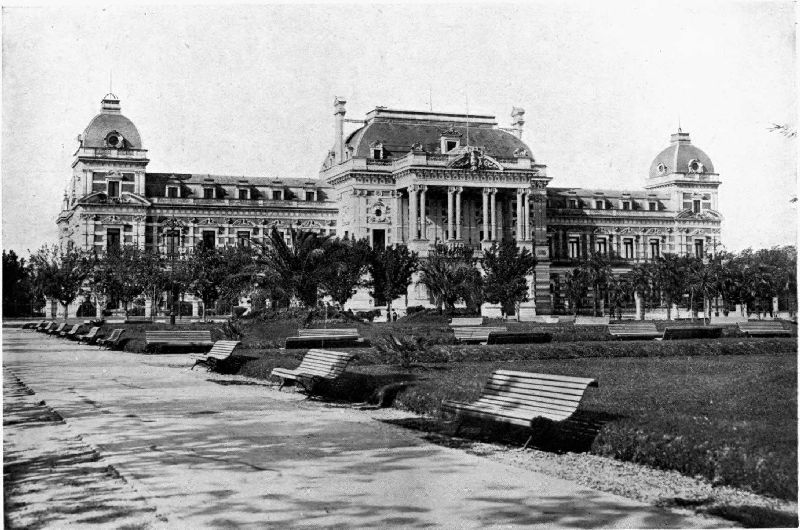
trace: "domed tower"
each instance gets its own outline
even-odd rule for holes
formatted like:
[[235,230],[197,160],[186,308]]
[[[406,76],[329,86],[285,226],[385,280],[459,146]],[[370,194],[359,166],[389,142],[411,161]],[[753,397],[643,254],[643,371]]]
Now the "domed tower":
[[77,138],[79,145],[72,162],[73,176],[66,192],[64,208],[57,220],[61,241],[69,241],[83,248],[101,251],[111,244],[139,241],[143,242],[145,221],[144,210],[150,204],[145,198],[145,170],[149,161],[138,130],[131,120],[121,114],[120,100],[116,95],[109,93],[102,99],[100,111]]
[[681,213],[691,213],[701,216],[705,215],[720,218],[718,211],[718,188],[721,183],[710,158],[704,151],[691,143],[689,133],[684,132],[679,128],[677,133],[671,135],[670,144],[656,156],[651,165],[645,188],[666,193],[669,197],[668,209]]

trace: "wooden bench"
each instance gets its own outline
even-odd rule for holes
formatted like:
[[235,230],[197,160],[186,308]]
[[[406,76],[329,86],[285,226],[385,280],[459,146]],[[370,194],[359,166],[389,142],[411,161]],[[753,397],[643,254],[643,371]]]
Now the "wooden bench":
[[191,367],[192,371],[198,365],[205,365],[208,371],[215,370],[231,359],[233,352],[240,343],[239,341],[220,340],[216,342],[208,353],[204,354],[190,354],[190,358],[195,360],[195,364]]
[[92,327],[89,332],[85,334],[77,335],[77,339],[80,343],[84,343],[90,344],[96,340],[100,327]]
[[791,336],[791,331],[784,328],[782,322],[778,321],[750,321],[746,322],[741,322],[737,324],[739,331],[749,337],[753,337],[758,336],[762,337],[775,336]]
[[714,326],[677,326],[673,327],[666,327],[661,340],[699,339],[710,338],[721,338],[722,334],[722,328]]
[[97,339],[96,342],[100,348],[104,348],[110,349],[117,346],[120,340],[122,334],[125,330],[122,328],[115,328],[109,336]]
[[456,339],[461,342],[468,343],[474,343],[487,342],[490,333],[495,332],[507,332],[507,327],[475,326],[464,326],[460,327],[452,328]]
[[619,339],[654,339],[663,335],[657,329],[654,323],[650,322],[625,322],[627,323],[609,324],[607,329],[611,335]]
[[210,347],[214,345],[211,339],[211,334],[209,330],[179,331],[173,330],[167,331],[145,331],[145,348],[148,349],[154,346],[167,347]]
[[608,325],[610,320],[609,316],[601,317],[577,316],[574,321],[574,325],[578,326],[589,325]]
[[67,325],[66,323],[62,323],[56,327],[51,329],[47,331],[48,334],[57,336],[65,329]]
[[552,339],[552,334],[544,332],[535,332],[519,331],[515,332],[508,331],[504,332],[492,332],[488,334],[487,344],[529,344],[550,342]]
[[357,339],[359,335],[358,329],[354,328],[317,328],[315,329],[310,328],[306,329],[298,329],[298,337],[351,337]]
[[21,329],[34,330],[35,330],[45,322],[43,320],[36,323],[32,323],[32,322],[24,324]]
[[272,370],[271,375],[281,379],[280,391],[287,381],[298,381],[308,393],[312,394],[315,386],[323,380],[332,381],[341,376],[349,362],[354,358],[353,354],[342,352],[318,349],[312,349],[307,352],[299,366],[295,369],[276,368]]
[[[533,419],[542,418],[557,422],[569,419],[575,412],[587,388],[599,386],[595,379],[505,370],[495,370],[488,379],[478,399],[471,403],[447,400],[442,403],[442,411],[456,415],[458,423],[455,432],[457,434],[465,418],[472,417],[497,421],[532,428]],[[524,448],[529,444],[532,434],[525,443]]]
[[483,323],[483,317],[457,317],[451,319],[450,325],[451,327],[476,326],[481,326]]
[[38,332],[42,331],[44,328],[50,324],[50,321],[40,321],[33,329]]
[[59,335],[66,338],[70,338],[75,335],[82,325],[78,324],[73,326],[70,330],[67,330],[61,331]]

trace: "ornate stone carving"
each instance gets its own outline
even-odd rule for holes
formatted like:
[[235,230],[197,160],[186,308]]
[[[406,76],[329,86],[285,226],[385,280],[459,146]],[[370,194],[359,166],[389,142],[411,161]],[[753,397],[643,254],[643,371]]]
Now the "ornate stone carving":
[[459,157],[448,163],[448,167],[459,169],[465,169],[469,168],[471,171],[484,170],[491,170],[504,171],[503,167],[498,161],[487,155],[477,148],[471,147]]
[[440,131],[441,136],[444,137],[463,137],[462,133],[456,130],[455,130],[452,126],[447,129],[442,131]]

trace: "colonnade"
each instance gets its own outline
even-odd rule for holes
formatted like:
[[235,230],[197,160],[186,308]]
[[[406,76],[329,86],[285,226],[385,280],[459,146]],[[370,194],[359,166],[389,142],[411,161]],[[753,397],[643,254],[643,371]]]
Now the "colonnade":
[[[409,232],[409,241],[428,240],[428,232],[426,211],[429,185],[410,185],[408,189],[409,201],[409,214],[408,218]],[[481,187],[482,197],[483,242],[499,241],[503,237],[500,232],[502,228],[501,211],[502,204],[499,203],[498,194],[502,190],[495,187]],[[464,186],[447,186],[447,241],[462,241],[462,208],[463,202],[462,195],[465,190]],[[519,242],[532,240],[532,233],[530,218],[530,197],[532,192],[531,188],[516,188],[516,238]],[[507,207],[509,212],[512,205],[509,198]]]

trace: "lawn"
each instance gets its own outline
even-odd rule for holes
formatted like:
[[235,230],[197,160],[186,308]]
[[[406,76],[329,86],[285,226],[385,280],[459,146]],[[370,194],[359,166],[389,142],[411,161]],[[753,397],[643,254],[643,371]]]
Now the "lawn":
[[[327,398],[358,402],[383,398],[382,388],[399,391],[393,405],[432,418],[425,428],[448,430],[439,410],[443,399],[474,400],[491,372],[498,368],[589,377],[598,380],[599,388],[589,389],[577,415],[582,430],[569,422],[564,426],[538,425],[534,444],[549,450],[578,450],[706,477],[714,483],[740,486],[786,499],[797,497],[797,344],[794,338],[748,339],[737,337],[728,329],[723,339],[678,341],[611,341],[599,338],[600,330],[553,325],[553,343],[529,345],[467,346],[455,345],[444,316],[385,324],[329,322],[328,327],[358,327],[361,335],[374,342],[389,333],[422,337],[426,340],[411,369],[401,369],[392,355],[369,347],[350,350],[360,356],[337,383],[322,390]],[[274,366],[296,368],[304,354],[304,350],[278,350],[286,336],[293,336],[304,320],[290,319],[244,321],[242,343],[236,354],[257,358],[240,366],[239,374],[266,379]],[[126,351],[141,351],[145,329],[169,329],[163,325],[128,325]],[[494,427],[480,432],[495,439],[524,440],[528,433]],[[193,324],[189,329],[211,329],[214,341],[226,337],[225,324]],[[549,326],[522,324],[523,328],[540,330]]]

